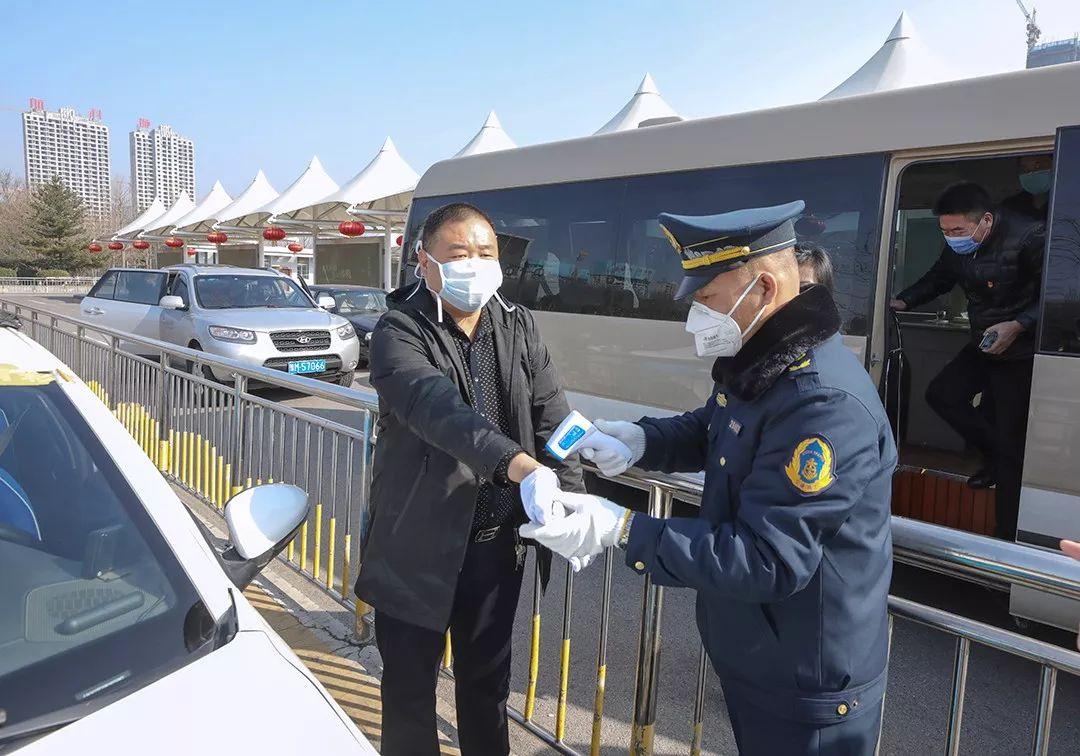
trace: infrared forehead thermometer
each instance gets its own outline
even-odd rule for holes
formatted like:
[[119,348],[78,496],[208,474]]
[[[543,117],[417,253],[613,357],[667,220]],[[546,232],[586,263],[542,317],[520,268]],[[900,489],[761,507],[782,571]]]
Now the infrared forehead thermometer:
[[546,445],[546,450],[553,456],[562,461],[575,452],[581,444],[593,432],[594,427],[590,421],[574,409],[560,424],[549,439]]

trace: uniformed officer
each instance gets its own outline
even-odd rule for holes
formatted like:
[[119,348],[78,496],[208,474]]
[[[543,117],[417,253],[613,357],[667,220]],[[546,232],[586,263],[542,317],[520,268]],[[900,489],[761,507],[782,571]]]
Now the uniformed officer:
[[890,491],[897,455],[884,410],[868,374],[841,341],[838,312],[827,288],[815,284],[800,290],[793,221],[804,210],[804,202],[697,217],[662,214],[659,221],[680,256],[685,275],[676,297],[694,296],[687,323],[700,357],[713,359],[714,391],[703,407],[673,418],[645,418],[634,423],[598,420],[584,451],[609,476],[632,466],[669,471],[706,471],[699,518],[659,519],[632,512],[602,498],[579,494],[560,495],[571,513],[560,520],[522,526],[522,532],[569,558],[595,554],[612,545],[626,550],[626,563],[658,584],[696,589],[698,626],[711,661],[720,678],[739,751],[745,754],[873,754],[878,737],[887,663],[887,593],[891,576]]

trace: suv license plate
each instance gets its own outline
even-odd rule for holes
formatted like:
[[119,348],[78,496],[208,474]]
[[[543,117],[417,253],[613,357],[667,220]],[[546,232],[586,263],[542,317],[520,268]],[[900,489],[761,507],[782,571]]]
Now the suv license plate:
[[288,372],[292,374],[317,373],[326,371],[326,359],[315,359],[309,360],[292,361],[287,364]]

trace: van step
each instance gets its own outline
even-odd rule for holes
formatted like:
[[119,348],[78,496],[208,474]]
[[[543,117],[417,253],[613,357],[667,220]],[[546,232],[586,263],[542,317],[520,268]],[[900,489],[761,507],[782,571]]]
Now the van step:
[[901,466],[894,475],[893,484],[892,510],[893,514],[988,536],[993,535],[996,523],[995,512],[995,491],[991,489],[973,489],[967,486],[965,477],[950,473],[920,468]]

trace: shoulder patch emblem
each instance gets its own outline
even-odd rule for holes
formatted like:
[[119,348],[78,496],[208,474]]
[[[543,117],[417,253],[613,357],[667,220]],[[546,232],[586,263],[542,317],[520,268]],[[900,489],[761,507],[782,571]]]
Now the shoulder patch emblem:
[[822,436],[811,436],[799,442],[795,447],[784,471],[789,482],[802,494],[807,496],[819,493],[827,489],[835,482],[833,449],[828,441]]
[[718,392],[716,396],[716,403],[721,407],[727,407],[727,399],[726,394],[722,392]]
[[788,372],[794,372],[801,369],[808,367],[811,363],[811,358],[806,358],[794,364],[788,368]]

